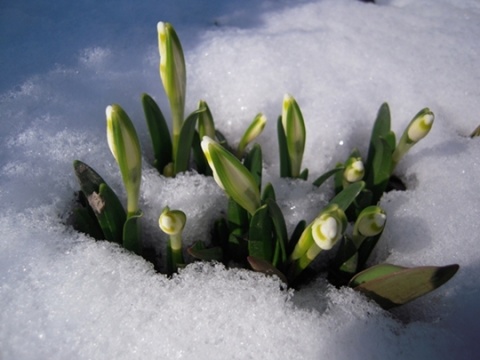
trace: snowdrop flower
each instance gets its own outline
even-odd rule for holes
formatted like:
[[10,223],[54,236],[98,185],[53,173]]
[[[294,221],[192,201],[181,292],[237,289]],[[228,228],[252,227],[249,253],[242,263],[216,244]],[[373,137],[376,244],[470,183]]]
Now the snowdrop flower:
[[167,268],[169,275],[177,271],[179,267],[184,266],[185,263],[182,250],[182,232],[186,223],[186,217],[185,213],[179,210],[171,210],[167,205],[163,210],[159,218],[159,226],[163,232],[169,235],[167,258]]
[[170,105],[173,121],[172,120],[173,149],[174,159],[178,146],[178,140],[184,117],[184,112],[186,89],[186,69],[183,51],[180,41],[173,27],[170,23],[159,22],[157,25],[160,59],[160,74],[166,95],[167,95]]
[[293,278],[299,274],[324,250],[329,250],[342,238],[347,226],[347,219],[343,210],[336,204],[331,204],[325,208],[313,222],[307,226],[303,232],[290,257],[292,265],[290,271]]
[[245,132],[240,141],[237,150],[237,156],[241,157],[246,147],[263,132],[267,119],[262,113],[258,113],[254,119]]
[[394,167],[401,159],[410,149],[414,145],[428,134],[431,129],[433,125],[434,119],[434,114],[428,108],[424,108],[413,118],[407,127],[402,135],[396,148],[392,156],[393,163]]
[[206,135],[201,142],[201,146],[209,165],[212,170],[214,179],[221,188],[237,203],[252,215],[261,205],[259,189],[251,173],[241,163],[236,157]]
[[169,235],[177,235],[181,233],[186,223],[186,217],[185,213],[179,210],[170,210],[169,207],[165,207],[161,214],[159,218],[159,226],[163,232]]
[[434,120],[434,114],[427,108],[421,111],[411,122],[407,128],[407,133],[409,142],[415,143],[424,138],[429,132],[433,124]]
[[138,204],[141,179],[141,152],[139,140],[133,124],[128,116],[120,106],[116,105],[111,105],[106,108],[107,129],[107,139],[109,147],[113,155],[119,166],[127,195],[127,211],[128,215],[132,215],[138,213],[139,209]]
[[385,226],[386,220],[386,214],[380,207],[376,206],[369,206],[363,210],[359,215],[354,226],[354,234],[359,234],[365,237],[375,236],[382,232]]
[[349,183],[357,182],[358,181],[362,180],[365,173],[364,165],[362,160],[361,159],[361,158],[352,157],[350,158],[349,158],[345,166],[344,174],[343,175],[345,180]]
[[306,139],[306,131],[303,116],[297,103],[293,97],[287,94],[284,97],[282,109],[282,123],[286,138],[288,151],[290,160],[291,172],[291,177],[298,177],[300,174],[302,161]]
[[318,247],[323,250],[330,250],[343,235],[345,231],[347,223],[347,220],[343,211],[335,204],[333,204],[326,208],[314,221],[312,225],[312,235],[315,242]]

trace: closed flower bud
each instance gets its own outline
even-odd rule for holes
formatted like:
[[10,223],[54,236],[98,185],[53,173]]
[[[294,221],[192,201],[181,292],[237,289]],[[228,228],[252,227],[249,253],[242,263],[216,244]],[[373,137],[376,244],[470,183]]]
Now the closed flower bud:
[[366,237],[375,236],[382,232],[385,226],[386,220],[386,215],[380,207],[376,206],[369,206],[362,211],[358,217],[355,224],[354,232]]
[[248,170],[236,157],[206,135],[201,142],[201,146],[209,165],[212,170],[214,179],[221,188],[237,203],[252,215],[260,206],[260,194],[254,178]]
[[424,138],[429,132],[433,124],[434,120],[434,114],[427,108],[425,108],[416,115],[416,117],[412,120],[407,129],[407,132],[409,141],[415,143]]
[[293,97],[287,94],[284,98],[283,102],[282,121],[283,128],[285,133],[291,168],[291,173],[292,177],[297,177],[300,175],[303,156],[306,140],[306,130],[302,113],[297,103]]
[[237,150],[237,154],[241,157],[246,147],[255,139],[261,134],[266,124],[266,117],[262,113],[258,113],[245,132],[240,141]]
[[349,158],[345,166],[344,174],[343,175],[345,180],[349,183],[357,182],[358,181],[362,180],[365,173],[364,165],[362,160],[360,159],[362,158],[356,158],[350,157],[352,158]]
[[186,223],[186,217],[185,213],[179,210],[170,210],[169,207],[165,207],[161,214],[159,218],[159,226],[162,231],[169,235],[176,235],[181,233]]
[[346,228],[347,221],[344,213],[337,205],[333,204],[325,209],[314,221],[312,227],[312,236],[317,246],[323,250],[330,250],[343,235]]
[[139,140],[133,124],[128,116],[120,106],[116,105],[107,106],[106,112],[107,126],[107,140],[110,149],[119,166],[127,195],[127,206],[128,214],[133,214],[137,212],[141,179],[141,152]]

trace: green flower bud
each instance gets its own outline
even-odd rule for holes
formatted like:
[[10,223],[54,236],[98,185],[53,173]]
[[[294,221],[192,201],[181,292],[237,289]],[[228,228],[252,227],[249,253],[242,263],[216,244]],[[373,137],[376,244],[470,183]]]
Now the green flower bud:
[[173,121],[172,123],[173,143],[173,149],[174,159],[178,146],[178,139],[183,122],[184,116],[185,99],[186,93],[186,69],[183,51],[180,41],[173,27],[170,23],[158,22],[157,27],[159,44],[160,62],[160,76],[167,96],[170,104]]
[[106,108],[107,130],[107,139],[109,147],[113,155],[119,166],[127,195],[127,210],[128,214],[136,214],[139,210],[138,206],[141,177],[141,152],[139,140],[133,124],[128,116],[120,106],[116,105],[111,105]]
[[332,204],[323,211],[314,221],[312,227],[312,236],[317,246],[323,250],[330,250],[343,235],[346,229],[347,221],[345,214],[336,204]]
[[292,177],[297,177],[300,175],[302,162],[306,139],[306,131],[303,116],[297,103],[293,97],[287,94],[284,97],[282,109],[282,123],[286,137],[288,151],[290,160]]
[[217,183],[231,198],[252,215],[261,205],[259,190],[254,178],[248,170],[236,157],[206,135],[201,142],[201,146],[209,165],[212,170],[214,179]]
[[434,120],[434,115],[427,107],[417,114],[413,120],[412,120],[407,128],[407,133],[409,142],[415,143],[419,141],[425,137],[429,132],[433,124]]
[[414,145],[428,134],[431,129],[433,125],[434,119],[434,114],[428,108],[424,108],[413,118],[407,127],[402,135],[396,148],[392,156],[393,164],[393,168],[410,149]]
[[363,162],[361,158],[350,157],[345,165],[345,169],[343,175],[345,180],[349,183],[351,183],[359,181],[363,179],[365,172],[364,166]]
[[354,232],[366,237],[369,237],[377,235],[382,232],[385,226],[386,220],[386,214],[380,207],[376,206],[369,206],[362,211],[358,217],[355,224],[354,228]]
[[267,119],[262,113],[258,113],[254,119],[245,132],[240,141],[238,146],[237,153],[240,158],[243,154],[243,153],[248,145],[261,134],[266,124]]
[[163,210],[159,218],[159,226],[163,232],[169,235],[175,235],[180,234],[183,230],[186,223],[186,217],[185,213],[179,210],[170,210],[168,206],[163,209]]

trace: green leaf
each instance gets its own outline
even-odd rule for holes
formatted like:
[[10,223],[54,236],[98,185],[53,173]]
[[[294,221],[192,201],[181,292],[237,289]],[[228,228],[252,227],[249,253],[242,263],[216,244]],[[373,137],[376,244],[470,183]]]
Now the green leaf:
[[177,150],[176,157],[174,163],[174,173],[177,174],[181,172],[187,171],[189,167],[190,155],[192,148],[193,141],[195,132],[195,128],[197,119],[200,112],[204,111],[204,107],[196,110],[190,114],[184,122],[181,129],[179,137],[179,145]]
[[337,167],[331,170],[330,170],[323,174],[314,181],[313,184],[314,186],[319,187],[328,179],[332,176],[339,172],[344,170],[344,168],[342,165],[341,167]]
[[270,262],[272,261],[273,253],[272,223],[267,205],[263,205],[254,213],[250,221],[249,232],[249,238],[248,245],[249,255]]
[[353,202],[357,196],[363,189],[365,187],[365,183],[363,181],[359,181],[348,186],[331,200],[329,204],[337,204],[342,211],[346,211]]
[[261,189],[263,163],[262,162],[262,150],[260,144],[254,144],[253,148],[249,152],[246,156],[243,163],[245,167],[249,170],[258,186],[259,190]]
[[287,278],[286,278],[284,274],[277,269],[277,268],[267,261],[253,256],[249,256],[248,255],[247,260],[252,268],[253,270],[263,273],[267,275],[276,275],[280,280],[286,284],[288,284]]
[[272,184],[270,183],[268,183],[263,190],[262,196],[261,199],[262,203],[266,203],[268,199],[273,199],[271,200],[276,201],[276,195]]
[[358,260],[357,271],[363,268],[368,260],[369,257],[379,240],[382,234],[378,234],[378,235],[366,238],[362,243],[358,250]]
[[[436,289],[441,286],[453,277],[460,267],[456,264],[439,267],[435,266],[426,266],[411,268],[403,268],[393,265],[385,264],[376,266],[382,270],[380,271],[375,267],[365,270],[352,279],[350,286],[354,287],[354,290],[362,292],[368,297],[377,302],[382,308],[387,309],[402,305],[411,301]],[[363,282],[359,282],[359,278],[363,280]],[[369,278],[369,280],[364,279]]]
[[292,174],[289,154],[287,145],[287,141],[284,128],[283,129],[282,118],[280,115],[277,122],[277,132],[279,148],[280,162],[280,177],[292,177]]
[[393,150],[386,139],[380,138],[374,144],[374,153],[371,168],[369,168],[365,180],[367,189],[372,190],[372,204],[378,203],[386,188],[391,174],[393,162],[392,157]]
[[101,183],[106,183],[102,177],[92,168],[85,163],[79,160],[74,160],[73,165],[75,174],[79,182],[80,187],[82,191],[87,198],[94,192],[99,192],[99,188]]
[[81,189],[85,196],[90,207],[93,211],[103,232],[103,235],[106,240],[116,242],[121,244],[123,228],[126,218],[126,213],[119,199],[112,189],[107,185],[99,174],[88,165],[78,160],[74,160],[74,170],[80,185]]
[[308,178],[308,176],[309,172],[307,168],[303,170],[298,176],[298,178],[306,181]]
[[301,220],[297,225],[294,230],[292,234],[288,243],[287,250],[288,257],[290,255],[298,242],[301,236],[307,225],[307,224],[305,220]]
[[376,119],[371,134],[369,148],[368,152],[367,161],[365,165],[366,171],[370,171],[368,170],[371,169],[374,155],[375,151],[375,143],[378,139],[382,138],[386,138],[391,131],[391,118],[390,111],[389,107],[387,103],[383,103],[378,111]]
[[227,219],[228,237],[226,251],[228,257],[237,261],[243,261],[248,254],[248,242],[246,241],[249,225],[249,219],[248,212],[238,204],[234,200],[230,198],[228,202],[227,213]]
[[194,136],[192,143],[192,146],[194,161],[196,165],[196,169],[200,175],[201,174],[202,174],[206,176],[211,176],[212,172],[209,166],[202,149],[199,135],[197,131],[195,131]]
[[143,214],[140,210],[137,214],[129,216],[125,223],[123,227],[123,247],[140,255],[141,251],[140,240],[140,228],[139,219]]
[[206,248],[203,242],[198,241],[186,250],[193,257],[205,261],[217,261],[222,262],[223,258],[223,252],[221,247]]
[[91,208],[82,207],[74,209],[73,214],[73,226],[75,230],[79,231],[88,235],[97,240],[101,240],[105,238],[103,232],[98,223],[96,216],[92,214]]
[[147,125],[152,143],[154,158],[154,166],[162,175],[165,166],[173,161],[172,154],[172,143],[170,133],[165,119],[159,107],[152,97],[144,93],[141,98],[143,108]]
[[286,225],[285,220],[280,208],[274,199],[267,199],[266,202],[268,208],[268,212],[273,225],[275,243],[274,244],[274,255],[273,259],[272,264],[277,267],[282,267],[286,263],[287,259],[287,253],[286,249],[288,244],[288,237]]
[[122,239],[123,227],[126,220],[126,213],[120,201],[114,192],[107,184],[104,183],[100,185],[98,196],[94,193],[88,197],[89,203],[93,210],[104,233],[106,240],[113,241],[122,244]]

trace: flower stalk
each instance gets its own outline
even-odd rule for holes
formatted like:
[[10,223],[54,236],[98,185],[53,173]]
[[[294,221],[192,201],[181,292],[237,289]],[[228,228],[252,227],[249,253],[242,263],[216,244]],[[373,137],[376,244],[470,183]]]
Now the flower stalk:
[[167,251],[167,268],[169,275],[177,271],[179,267],[182,267],[185,263],[182,248],[182,234],[186,221],[186,217],[185,213],[179,210],[171,210],[167,205],[163,210],[159,218],[159,226],[163,232],[169,236]]

